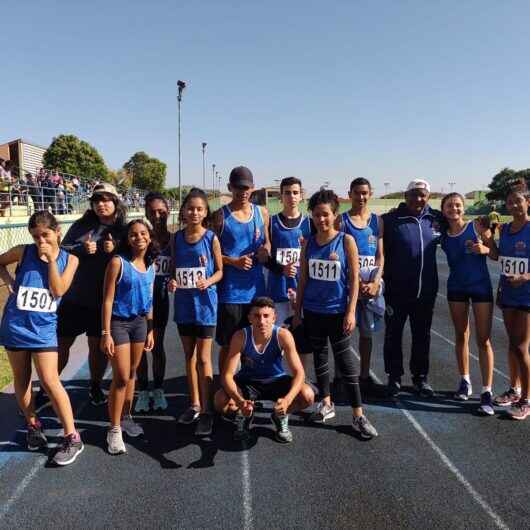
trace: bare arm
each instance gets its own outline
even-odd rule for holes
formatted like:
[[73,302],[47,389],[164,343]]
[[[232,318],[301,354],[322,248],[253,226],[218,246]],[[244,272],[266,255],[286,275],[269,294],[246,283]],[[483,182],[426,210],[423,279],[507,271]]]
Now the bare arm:
[[7,266],[15,263],[19,263],[22,258],[24,250],[24,245],[19,245],[12,248],[6,252],[0,255],[0,277],[5,283],[9,291],[12,292],[12,287],[14,283],[14,279],[10,272],[7,270]]
[[222,280],[223,274],[223,260],[222,256],[220,243],[218,238],[214,237],[212,241],[212,247],[214,262],[214,267],[215,271],[213,275],[209,279],[209,285],[212,285]]
[[48,268],[49,288],[54,297],[58,298],[64,295],[70,287],[79,264],[79,258],[73,254],[69,254],[67,264],[62,274],[60,273],[55,259],[48,259]]
[[270,255],[271,249],[271,242],[270,233],[268,229],[270,225],[270,218],[268,210],[264,207],[260,207],[261,212],[265,228],[264,233],[265,242],[263,246],[267,252],[267,256]]
[[345,333],[349,334],[355,329],[355,310],[357,302],[359,289],[359,273],[358,252],[356,244],[352,236],[345,235],[344,245],[347,263],[348,263],[348,278],[349,296],[348,303],[344,319],[344,324],[343,326]]
[[121,271],[121,261],[119,257],[114,256],[107,266],[104,279],[104,289],[102,311],[102,328],[101,348],[105,354],[112,356],[114,353],[114,344],[110,333],[110,329],[112,313],[112,307],[114,302],[116,281]]
[[223,388],[230,398],[234,400],[238,408],[241,408],[245,402],[244,397],[240,394],[234,379],[240,360],[241,352],[244,346],[245,334],[244,330],[238,330],[232,337],[230,344],[228,353],[221,376]]

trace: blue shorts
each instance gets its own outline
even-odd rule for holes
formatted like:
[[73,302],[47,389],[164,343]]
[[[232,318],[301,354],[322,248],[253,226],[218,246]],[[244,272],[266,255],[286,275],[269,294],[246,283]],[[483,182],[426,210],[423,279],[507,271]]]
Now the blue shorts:
[[451,302],[481,303],[493,303],[493,293],[491,289],[490,290],[480,291],[452,290],[447,290],[447,300]]

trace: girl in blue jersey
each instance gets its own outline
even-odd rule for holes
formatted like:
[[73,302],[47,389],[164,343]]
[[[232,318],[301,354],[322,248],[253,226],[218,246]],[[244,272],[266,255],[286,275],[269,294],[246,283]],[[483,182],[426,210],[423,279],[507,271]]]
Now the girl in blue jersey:
[[492,234],[477,221],[464,221],[464,197],[458,193],[450,193],[443,198],[441,208],[447,224],[447,229],[442,233],[441,246],[446,254],[450,271],[447,283],[447,299],[455,330],[455,349],[461,380],[454,397],[461,400],[467,400],[472,393],[469,366],[469,311],[471,303],[475,320],[475,331],[482,377],[482,388],[478,413],[489,415],[494,415],[492,399],[493,363],[493,352],[490,340],[493,314],[493,300],[492,287],[486,260],[491,249],[482,242],[489,240]]
[[521,390],[511,388],[507,393],[512,406],[508,413],[513,419],[522,420],[530,415],[530,357],[528,353],[530,344],[530,219],[529,214],[530,196],[526,182],[522,180],[511,185],[506,200],[506,207],[513,218],[512,222],[502,225],[498,249],[493,241],[491,257],[500,261],[501,273],[499,287],[498,300],[503,312],[503,318],[509,341],[509,353],[510,365],[515,368],[514,379],[520,378]]
[[[54,216],[46,211],[34,213],[29,219],[28,228],[34,241],[33,245],[21,245],[13,248],[0,256],[0,275],[8,287],[11,293],[6,303],[0,328],[0,343],[5,347],[13,371],[15,391],[18,404],[27,422],[27,444],[30,451],[48,446],[40,422],[35,413],[31,391],[31,364],[32,358],[40,380],[64,429],[64,441],[54,457],[54,462],[59,465],[71,464],[83,450],[81,439],[75,428],[70,400],[59,378],[58,365],[57,321],[57,307],[62,296],[70,286],[79,262],[78,258],[60,249],[60,228]],[[17,263],[15,278],[11,276],[5,266]]]
[[[168,405],[164,392],[163,385],[165,376],[166,360],[166,353],[164,347],[164,337],[169,315],[169,305],[168,284],[171,273],[171,262],[170,233],[167,228],[167,221],[169,213],[169,206],[164,196],[160,193],[150,192],[145,198],[145,208],[146,216],[153,226],[154,238],[160,251],[156,258],[154,263],[155,269],[155,279],[153,297],[153,310],[154,344],[152,351],[153,388],[152,397],[154,410],[166,410]],[[138,396],[135,407],[136,412],[149,411],[151,395],[149,391],[148,366],[148,354],[144,353],[137,370],[137,378]]]
[[147,220],[135,219],[127,225],[127,239],[120,245],[118,255],[112,258],[107,267],[104,284],[104,297],[102,311],[102,335],[100,345],[101,349],[109,358],[112,365],[113,374],[109,397],[109,406],[110,427],[107,435],[108,451],[112,454],[126,453],[122,435],[122,429],[130,436],[135,437],[144,433],[142,427],[134,422],[131,415],[131,410],[134,393],[136,371],[144,350],[151,351],[153,347],[153,288],[155,276],[154,261],[156,254],[150,224]]
[[320,401],[311,420],[324,422],[335,416],[335,409],[330,396],[330,383],[328,362],[327,339],[331,342],[336,364],[339,366],[353,410],[352,428],[362,437],[368,439],[377,436],[377,432],[363,414],[358,377],[355,370],[354,354],[351,342],[351,334],[355,327],[355,310],[358,296],[359,280],[358,252],[353,237],[336,230],[335,223],[339,207],[338,196],[331,190],[320,190],[309,199],[309,207],[317,232],[303,246],[301,258],[301,272],[297,295],[294,325],[300,323],[303,309],[304,323],[309,342],[312,346]]
[[198,420],[195,430],[197,436],[207,436],[211,434],[213,425],[212,404],[212,385],[213,379],[212,356],[212,344],[217,318],[217,283],[223,278],[223,265],[219,240],[213,232],[205,227],[209,218],[209,208],[206,194],[201,189],[193,188],[183,201],[181,217],[187,227],[177,232],[173,240],[173,278],[170,282],[170,291],[175,292],[174,303],[174,318],[178,328],[186,358],[186,370],[191,400],[190,407],[180,415],[178,422],[185,424],[190,424]]

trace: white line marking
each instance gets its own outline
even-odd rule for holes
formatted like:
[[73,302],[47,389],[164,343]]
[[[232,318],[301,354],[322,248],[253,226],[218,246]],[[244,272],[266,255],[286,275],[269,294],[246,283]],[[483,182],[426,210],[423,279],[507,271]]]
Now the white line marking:
[[251,530],[253,527],[252,498],[250,474],[250,467],[247,448],[241,453],[242,467],[242,486],[243,508],[243,530]]

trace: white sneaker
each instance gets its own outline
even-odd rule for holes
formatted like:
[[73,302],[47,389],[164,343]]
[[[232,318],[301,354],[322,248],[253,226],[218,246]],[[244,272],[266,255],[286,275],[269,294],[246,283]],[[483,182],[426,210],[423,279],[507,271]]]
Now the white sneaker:
[[120,427],[113,427],[108,430],[107,435],[108,452],[113,455],[122,454],[127,453],[126,447],[123,441],[122,432]]
[[135,407],[135,412],[148,412],[150,407],[150,396],[149,391],[145,390],[146,391],[139,391]]
[[143,428],[138,424],[134,422],[133,418],[130,415],[123,418],[121,422],[121,428],[128,436],[133,437],[137,437],[144,434]]
[[316,410],[310,415],[309,420],[311,422],[319,422],[324,423],[329,420],[335,417],[335,408],[334,403],[327,405],[323,400],[317,404]]

